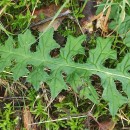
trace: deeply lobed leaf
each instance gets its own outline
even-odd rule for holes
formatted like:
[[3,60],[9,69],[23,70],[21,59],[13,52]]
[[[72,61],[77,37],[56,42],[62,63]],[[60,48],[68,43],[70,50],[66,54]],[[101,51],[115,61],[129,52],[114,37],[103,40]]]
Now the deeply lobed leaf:
[[[49,55],[52,49],[59,48],[59,46],[53,38],[53,28],[42,34],[42,32],[39,36],[39,41],[37,47],[36,52],[31,52],[30,49],[31,45],[36,41],[34,37],[28,29],[24,34],[18,34],[18,46],[16,49],[14,46],[14,40],[10,37],[5,43],[5,45],[0,45],[0,56],[1,54],[0,63],[0,69],[1,73],[6,67],[8,67],[13,64],[14,67],[10,70],[13,72],[13,76],[15,80],[22,76],[27,75],[27,80],[33,85],[36,90],[38,90],[41,82],[45,82],[50,86],[51,94],[52,98],[55,98],[63,89],[66,90],[68,89],[68,83],[70,87],[71,86],[74,91],[78,93],[82,97],[88,98],[95,103],[99,103],[99,97],[94,86],[92,84],[90,78],[94,73],[99,76],[101,80],[101,84],[104,90],[102,96],[104,100],[108,101],[110,112],[114,117],[118,110],[124,103],[127,103],[130,96],[129,92],[130,88],[129,83],[130,85],[130,75],[128,71],[130,70],[130,52],[125,56],[121,63],[119,63],[115,69],[109,69],[104,66],[104,62],[108,59],[116,59],[117,55],[116,51],[111,49],[111,45],[114,39],[108,38],[105,39],[101,38],[97,38],[97,44],[96,48],[89,51],[89,56],[86,63],[81,64],[74,61],[74,56],[78,54],[85,54],[84,49],[80,44],[85,40],[85,36],[80,36],[77,38],[70,36],[68,37],[67,42],[65,47],[60,49],[60,53],[59,56],[54,58]],[[122,84],[122,88],[128,97],[123,96],[116,88],[115,80],[119,80]],[[27,69],[28,65],[32,66],[32,70]]]

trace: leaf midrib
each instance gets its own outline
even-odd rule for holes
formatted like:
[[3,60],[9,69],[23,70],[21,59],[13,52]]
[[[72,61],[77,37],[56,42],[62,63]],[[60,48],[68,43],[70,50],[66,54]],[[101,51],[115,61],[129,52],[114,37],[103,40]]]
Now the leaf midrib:
[[[104,67],[105,71],[97,68],[97,69],[90,67],[92,66],[94,65],[92,65],[90,66],[88,63],[82,64],[72,62],[73,64],[66,62],[66,64],[64,64],[62,63],[61,65],[61,61],[59,64],[58,60],[55,60],[55,63],[54,60],[45,60],[38,57],[36,58],[29,56],[31,55],[27,56],[29,55],[24,55],[20,53],[16,52],[6,51],[0,50],[5,53],[10,53],[10,55],[13,54],[15,58],[15,55],[25,57],[25,58],[30,60],[31,59],[35,61],[39,61],[44,63],[55,64],[56,66],[63,67],[68,67],[82,70],[89,71],[94,71],[103,73],[112,77],[116,76],[119,77],[125,78],[129,80],[130,80],[130,76],[128,76],[119,74],[118,75],[119,71],[115,69],[111,69],[105,68]],[[114,70],[114,73],[110,72]]]

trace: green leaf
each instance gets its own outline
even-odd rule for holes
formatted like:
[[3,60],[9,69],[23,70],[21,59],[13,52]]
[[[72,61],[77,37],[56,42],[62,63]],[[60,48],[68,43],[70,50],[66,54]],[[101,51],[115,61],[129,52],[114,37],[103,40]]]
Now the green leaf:
[[70,85],[73,89],[75,92],[80,94],[80,97],[84,98],[88,98],[89,99],[96,104],[100,102],[99,101],[98,95],[96,91],[93,86],[92,86],[90,82],[87,82],[87,84],[86,86],[85,81],[90,81],[89,80],[89,75],[88,73],[86,74],[81,75],[79,72],[74,71],[73,73],[68,76],[66,80]]
[[75,92],[78,92],[79,87],[83,86],[84,82],[82,82],[82,80],[80,76],[81,75],[79,75],[75,72],[74,72],[68,76],[66,81],[68,82],[66,83],[69,83],[71,87],[72,87]]
[[47,80],[48,76],[48,74],[44,71],[42,67],[37,67],[39,68],[35,68],[32,73],[31,72],[27,78],[27,81],[32,83],[32,84],[36,90],[38,90],[41,82],[45,82]]
[[117,33],[122,37],[124,37],[126,33],[130,30],[130,16],[126,15],[126,16],[123,22],[119,25],[119,21],[115,21],[115,20],[110,23],[109,26],[110,29],[115,30],[116,28]]
[[97,37],[97,45],[95,49],[89,51],[89,57],[87,61],[88,63],[93,65],[98,68],[101,68],[102,67],[104,62],[105,62],[105,60],[110,58],[112,59],[116,59],[117,55],[116,57],[116,52],[115,50],[111,50],[111,43],[112,43],[114,39],[111,38],[103,39],[99,37],[98,39]]
[[[111,4],[111,1],[108,1],[107,6],[109,3],[109,7],[111,7],[111,12],[109,16],[109,19],[116,19],[114,20],[118,19],[119,15],[120,7],[119,8],[118,3],[114,3],[114,0],[112,3],[114,4]],[[97,15],[102,12],[104,13],[105,16],[108,10],[108,7],[104,12],[104,8],[106,5],[106,1],[102,1],[97,7],[96,13]]]
[[83,34],[83,36],[80,36],[77,38],[70,36],[68,36],[67,41],[65,48],[62,48],[60,52],[60,56],[67,62],[71,61],[69,62],[71,62],[73,58],[73,56],[75,56],[77,54],[85,54],[84,48],[81,46],[81,44],[85,39],[86,38]]
[[118,64],[116,68],[119,74],[124,76],[122,77],[118,76],[117,79],[117,80],[121,81],[123,85],[122,84],[124,92],[126,93],[129,99],[130,99],[130,92],[129,94],[130,87],[129,86],[130,80],[129,76],[130,78],[130,73],[128,72],[130,69],[130,53],[128,53],[124,58],[121,63]]
[[119,26],[119,21],[113,20],[115,21],[113,21],[109,24],[109,28],[116,31],[123,40],[123,43],[128,47],[130,47],[130,42],[129,44],[130,40],[129,36],[130,38],[130,32],[129,34],[130,28],[130,16],[128,15],[126,15],[124,20]]
[[[104,38],[106,39],[100,37],[96,39],[97,44],[95,49],[89,50],[89,56],[86,63],[75,63],[74,58],[77,54],[81,54],[85,55],[84,49],[81,45],[84,40],[85,40],[85,36],[80,36],[76,38],[71,36],[67,37],[67,42],[65,47],[60,49],[60,53],[58,57],[54,57],[54,58],[50,56],[50,52],[54,49],[60,47],[53,38],[53,34],[54,30],[52,28],[46,32],[39,35],[39,40],[38,44],[36,48],[36,52],[31,52],[30,49],[31,45],[35,43],[35,38],[28,29],[24,34],[19,34],[17,43],[18,43],[18,47],[14,47],[15,42],[10,36],[4,45],[0,45],[0,70],[3,71],[7,67],[14,66],[10,69],[13,73],[13,77],[15,80],[22,76],[26,75],[29,82],[33,85],[36,90],[38,90],[40,86],[40,82],[45,82],[49,85],[51,93],[52,98],[54,98],[63,90],[67,90],[68,88],[67,83],[72,87],[74,91],[78,93],[81,97],[88,98],[94,103],[99,103],[99,97],[94,86],[91,83],[91,78],[90,78],[93,74],[99,76],[101,80],[101,84],[103,88],[103,92],[102,96],[104,100],[108,102],[110,111],[113,117],[115,116],[121,106],[126,103],[130,102],[130,93],[129,95],[130,87],[129,88],[130,80],[130,76],[129,72],[130,68],[130,53],[127,53],[123,60],[118,64],[116,68],[113,69],[107,68],[104,65],[105,61],[109,59],[116,59],[117,55],[117,51],[110,49],[113,42],[113,38]],[[122,89],[124,94],[122,96],[122,92],[117,90],[115,81],[118,81],[122,83]],[[31,65],[31,70],[27,68]]]
[[11,69],[13,73],[13,77],[15,81],[16,80],[20,77],[24,75],[27,75],[28,71],[26,67],[27,65],[27,63],[25,62],[22,62],[18,63],[15,65],[16,66]]
[[130,32],[126,33],[126,35],[123,41],[126,46],[129,47],[130,47]]
[[54,29],[52,27],[49,31],[48,29],[48,32],[43,33],[45,34],[42,33],[39,35],[40,39],[39,38],[39,43],[37,47],[37,53],[40,53],[41,57],[42,58],[46,59],[51,58],[50,55],[50,51],[56,48],[59,48],[60,47],[53,38]]
[[99,102],[99,98],[97,93],[94,87],[90,84],[87,84],[89,85],[82,88],[84,89],[81,89],[80,94],[81,97],[87,98],[91,100],[94,104],[98,104]]
[[67,90],[68,87],[67,87],[66,83],[65,83],[62,75],[60,71],[54,71],[50,77],[50,78],[47,82],[50,88],[51,92],[52,99],[53,98],[55,98],[63,89],[66,90]]
[[20,48],[23,48],[24,50],[24,54],[26,52],[27,53],[29,51],[30,47],[34,42],[35,44],[35,37],[31,34],[30,30],[28,30],[23,34],[19,34],[18,36],[18,40]]
[[123,97],[117,90],[114,82],[112,77],[105,77],[107,78],[103,78],[105,79],[101,81],[103,82],[102,85],[104,86],[103,97],[105,100],[109,102],[109,108],[112,115],[113,116],[115,116],[119,108],[120,107],[125,103],[127,103],[127,98]]
[[6,40],[5,45],[1,45],[0,50],[1,59],[0,62],[0,71],[1,73],[4,69],[6,67],[11,65],[11,59],[12,61],[14,54],[13,56],[13,52],[14,48],[13,49],[14,39],[13,41],[12,37],[9,37],[7,41]]

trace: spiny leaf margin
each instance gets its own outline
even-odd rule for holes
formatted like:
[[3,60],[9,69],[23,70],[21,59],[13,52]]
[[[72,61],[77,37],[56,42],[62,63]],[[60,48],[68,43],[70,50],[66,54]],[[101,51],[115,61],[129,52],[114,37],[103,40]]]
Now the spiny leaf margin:
[[[34,37],[28,29],[24,34],[18,34],[18,47],[14,47],[15,42],[10,36],[4,45],[0,44],[0,69],[1,73],[6,67],[8,67],[13,64],[14,67],[10,69],[13,73],[13,76],[15,80],[22,76],[27,75],[27,80],[32,83],[35,89],[38,90],[40,82],[45,82],[49,85],[51,92],[52,98],[54,98],[64,89],[65,91],[68,87],[67,83],[69,83],[72,87],[74,91],[78,92],[83,97],[88,98],[95,103],[99,103],[98,95],[95,89],[91,83],[90,77],[94,74],[98,75],[101,79],[101,84],[104,90],[103,93],[103,97],[109,104],[109,108],[112,115],[114,117],[118,110],[124,103],[127,103],[130,98],[130,95],[128,91],[130,87],[129,85],[130,81],[130,75],[128,72],[130,68],[130,62],[129,53],[125,56],[121,63],[119,63],[115,69],[109,69],[104,66],[104,62],[108,59],[116,59],[116,51],[111,49],[111,44],[112,46],[113,39],[109,38],[104,39],[99,37],[97,40],[97,44],[96,48],[89,51],[89,57],[86,63],[82,64],[74,62],[74,56],[77,54],[86,54],[81,44],[85,40],[85,36],[80,36],[76,38],[71,36],[68,37],[67,42],[65,47],[60,49],[60,53],[58,57],[54,58],[50,56],[50,51],[56,48],[60,47],[53,38],[54,29],[51,29],[43,34],[39,34],[39,42],[36,48],[36,52],[31,52],[30,47],[35,41]],[[127,95],[127,97],[123,96],[116,88],[115,80],[119,80],[122,84],[122,88]],[[30,65],[34,68],[30,72],[26,67]],[[63,73],[67,74],[67,78],[64,78]],[[78,87],[84,88],[78,91]],[[46,69],[50,70],[49,74]]]

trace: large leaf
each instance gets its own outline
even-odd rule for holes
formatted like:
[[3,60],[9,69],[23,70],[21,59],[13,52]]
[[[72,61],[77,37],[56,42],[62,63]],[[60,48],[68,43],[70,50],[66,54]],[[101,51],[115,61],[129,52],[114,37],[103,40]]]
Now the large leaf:
[[[107,59],[116,59],[117,55],[116,51],[111,49],[111,47],[113,40],[112,38],[108,38],[104,39],[99,37],[97,39],[97,43],[96,48],[89,51],[89,56],[86,63],[76,63],[73,58],[78,54],[85,54],[84,48],[81,45],[84,40],[85,40],[85,36],[80,36],[76,38],[71,36],[67,37],[67,42],[65,48],[61,48],[59,56],[54,58],[49,55],[52,49],[59,48],[59,46],[53,38],[53,29],[51,29],[46,32],[39,35],[39,40],[38,44],[36,48],[36,52],[31,52],[30,49],[31,45],[36,41],[34,37],[28,29],[24,34],[18,35],[18,41],[15,42],[18,43],[18,47],[14,47],[15,43],[10,36],[4,45],[0,45],[0,68],[1,72],[7,67],[13,66],[12,70],[14,79],[17,79],[22,76],[26,75],[29,82],[33,85],[36,90],[38,90],[40,86],[40,82],[45,82],[50,86],[51,94],[52,98],[54,98],[63,90],[67,90],[68,86],[67,85],[71,86],[73,90],[77,93],[82,97],[88,98],[95,103],[99,103],[99,97],[94,86],[91,83],[91,78],[90,78],[93,74],[99,76],[101,80],[101,84],[103,88],[103,93],[102,95],[103,99],[107,101],[109,105],[109,110],[114,117],[119,108],[130,100],[130,93],[129,95],[130,87],[130,76],[129,72],[130,68],[130,52],[125,56],[121,63],[119,63],[115,69],[105,68],[104,64]],[[122,84],[122,89],[125,94],[123,94],[118,90],[115,81],[119,80]],[[31,69],[28,69],[28,66],[31,66]]]

